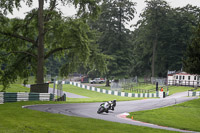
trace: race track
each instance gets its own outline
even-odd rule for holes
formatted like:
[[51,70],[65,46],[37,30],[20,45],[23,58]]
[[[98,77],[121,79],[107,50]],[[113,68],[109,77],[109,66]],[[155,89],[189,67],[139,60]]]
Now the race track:
[[190,100],[198,98],[196,97],[185,97],[187,96],[187,92],[183,92],[167,97],[168,98],[149,99],[130,101],[126,101],[118,102],[114,111],[110,111],[109,113],[97,114],[97,110],[100,104],[101,103],[84,103],[64,104],[57,104],[41,105],[25,106],[25,108],[29,108],[29,109],[42,111],[46,112],[57,113],[71,116],[75,116],[92,118],[99,119],[116,122],[125,123],[134,125],[143,126],[149,127],[162,129],[175,131],[186,132],[190,132],[192,131],[188,131],[171,128],[167,127],[159,126],[152,124],[145,123],[125,118],[124,115],[125,112],[130,112],[146,110],[168,106],[184,102]]

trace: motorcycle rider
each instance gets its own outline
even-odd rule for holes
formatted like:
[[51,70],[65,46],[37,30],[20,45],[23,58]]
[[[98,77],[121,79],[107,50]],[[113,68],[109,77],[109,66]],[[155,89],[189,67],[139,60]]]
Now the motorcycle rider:
[[116,100],[112,100],[114,101],[111,101],[111,110],[115,111],[114,110],[114,108],[116,105]]
[[114,110],[114,108],[116,105],[116,100],[112,100],[114,101],[108,101],[104,103],[104,106],[106,110],[105,112],[106,112],[107,114],[109,109]]
[[108,111],[110,107],[110,102],[108,101],[104,103],[105,112],[108,113]]

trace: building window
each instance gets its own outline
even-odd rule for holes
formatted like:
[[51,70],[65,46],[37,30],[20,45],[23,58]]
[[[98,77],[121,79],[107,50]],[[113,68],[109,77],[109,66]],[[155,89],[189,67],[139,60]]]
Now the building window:
[[188,80],[190,80],[190,76],[188,76]]
[[194,80],[196,80],[196,76],[194,76]]
[[183,76],[183,81],[185,78],[185,76]]
[[183,76],[179,76],[179,80],[181,80],[181,77]]
[[176,79],[178,79],[178,76],[176,76]]

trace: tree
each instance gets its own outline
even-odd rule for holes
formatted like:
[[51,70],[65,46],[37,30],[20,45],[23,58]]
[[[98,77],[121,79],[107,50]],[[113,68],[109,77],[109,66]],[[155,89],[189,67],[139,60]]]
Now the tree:
[[138,73],[138,69],[143,69],[140,74],[142,73],[143,74],[154,77],[156,68],[155,66],[157,57],[158,46],[161,44],[159,40],[162,36],[161,37],[161,33],[165,27],[166,21],[166,17],[168,13],[170,8],[166,1],[160,0],[152,0],[150,1],[144,1],[148,4],[144,11],[141,15],[142,19],[138,21],[137,25],[138,27],[133,33],[134,48],[135,56],[133,71],[132,73]]
[[147,25],[148,23],[148,27],[146,27],[151,29],[148,36],[149,40],[149,43],[152,43],[152,51],[151,72],[152,70],[151,76],[154,77],[155,77],[155,65],[156,55],[158,44],[158,39],[160,35],[160,31],[165,23],[163,23],[165,19],[166,15],[168,11],[166,10],[169,10],[169,6],[168,6],[167,2],[166,2],[162,0],[153,0],[149,1],[146,1],[147,5],[147,7],[143,15],[144,16],[145,14],[146,20]]
[[[67,54],[68,61],[64,64],[62,68],[63,74],[67,75],[71,71],[77,68],[80,63],[87,65],[88,60],[94,57],[90,55],[96,54],[96,56],[101,56],[102,61],[98,63],[105,63],[105,56],[101,54],[96,51],[94,42],[95,37],[90,29],[86,23],[88,18],[96,18],[100,9],[97,5],[98,1],[88,0],[78,0],[74,1],[70,0],[60,1],[52,0],[54,1],[49,1],[49,7],[44,10],[44,0],[39,0],[39,5],[38,9],[34,9],[26,15],[25,19],[17,19],[19,18],[10,19],[4,16],[7,12],[11,12],[14,7],[20,8],[20,0],[9,1],[9,2],[3,0],[0,3],[1,12],[5,14],[1,13],[0,26],[1,24],[0,33],[0,38],[5,41],[0,42],[2,56],[5,56],[4,60],[10,61],[6,63],[6,68],[3,75],[1,76],[1,80],[5,86],[16,79],[17,74],[18,75],[23,78],[27,77],[31,73],[36,74],[36,82],[39,84],[44,82],[44,61],[52,55],[59,57],[62,57],[63,54]],[[60,2],[64,5],[72,3],[79,8],[77,15],[77,19],[68,18],[64,18],[61,14],[61,12],[56,11],[56,7],[59,3]],[[31,6],[32,4],[32,0],[27,0],[26,3]],[[106,65],[104,64],[98,65],[103,67],[101,69],[106,70]],[[94,64],[94,61],[89,64]]]
[[200,72],[200,69],[199,71],[200,65],[200,24],[198,28],[198,29],[195,35],[192,40],[192,43],[189,45],[188,46],[186,53],[186,59],[183,61],[184,67],[183,66],[184,70],[185,71],[192,74],[198,74],[199,76]]
[[132,55],[130,37],[130,30],[128,30],[125,26],[126,24],[134,18],[135,9],[134,7],[136,3],[132,2],[128,0],[104,0],[101,6],[102,13],[100,15],[99,19],[92,24],[92,28],[95,29],[101,33],[100,37],[98,41],[98,42],[103,53],[111,56],[113,58],[109,61],[108,68],[109,70],[106,75],[105,75],[107,79],[112,78],[110,77],[121,78],[127,77],[129,76],[129,72],[131,65],[131,61]]
[[[145,8],[144,12],[141,15],[141,20],[138,21],[136,30],[132,33],[132,38],[134,45],[134,66],[132,70],[133,75],[135,73],[142,76],[145,75],[149,77],[154,74],[154,76],[165,77],[168,70],[180,70],[182,66],[182,61],[187,45],[191,40],[192,32],[197,25],[199,21],[199,8],[194,6],[188,5],[182,8],[172,8],[165,2],[160,1],[159,7],[154,7],[149,5],[150,7]],[[152,0],[154,1],[149,1],[151,4],[156,1]],[[157,14],[157,17],[154,15]]]

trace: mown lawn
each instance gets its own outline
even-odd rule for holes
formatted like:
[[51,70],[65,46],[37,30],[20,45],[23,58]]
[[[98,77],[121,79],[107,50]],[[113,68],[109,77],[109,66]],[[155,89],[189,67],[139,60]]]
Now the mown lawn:
[[[9,86],[10,87],[6,89],[6,92],[30,92],[30,88],[25,87],[21,84],[12,84]],[[2,87],[4,86],[0,85],[0,91],[4,88]]]
[[195,89],[197,90],[193,90],[196,92],[196,91],[200,91],[200,88]]
[[[67,116],[60,114],[54,114],[43,112],[36,111],[22,108],[23,105],[42,104],[58,104],[63,103],[86,102],[95,102],[106,101],[116,99],[119,101],[122,100],[137,100],[134,98],[122,97],[116,96],[90,91],[70,85],[63,85],[63,89],[66,91],[85,96],[90,97],[83,99],[71,98],[64,102],[41,102],[37,101],[33,102],[20,102],[0,104],[0,133],[19,133],[23,132],[27,133],[31,132],[36,133],[64,133],[69,132],[78,133],[82,132],[87,133],[91,133],[95,132],[99,133],[104,132],[108,133],[135,132],[145,132],[149,133],[160,132],[169,132],[171,131],[161,130],[124,124],[117,123],[94,119],[77,117]],[[154,110],[131,113],[134,119],[153,123],[165,126],[175,127],[176,128],[200,131],[199,127],[200,111],[200,99],[181,104],[170,107],[158,109]],[[12,85],[10,89],[7,90],[8,92],[27,91],[30,89],[24,87],[20,85]]]
[[[66,84],[64,85],[63,86],[63,91],[64,91],[80,95],[88,97],[89,98],[67,98],[67,101],[73,101],[90,102],[97,102],[108,101],[116,99],[118,101],[122,101],[137,100],[142,98],[126,97],[124,97],[112,95],[100,93],[98,92],[92,91],[85,89],[74,86],[72,85]],[[49,86],[52,87],[53,87],[53,85]]]
[[145,122],[152,123],[159,125],[172,127],[182,129],[194,131],[200,131],[200,99],[196,99],[196,100],[189,101],[187,102],[172,106],[168,107],[151,110],[146,111],[132,112],[129,117],[131,118],[133,115],[133,119]]
[[[7,90],[6,88],[6,92],[29,92],[30,90],[30,88],[25,87],[21,84],[11,84]],[[187,91],[195,88],[190,87],[178,86],[168,86],[169,90],[169,95],[171,95],[175,93]],[[81,95],[85,89],[73,89],[75,88],[79,88],[71,85],[65,84],[67,85],[63,85],[63,89],[64,89],[72,93],[79,94]],[[138,86],[138,89],[146,89],[146,90],[155,88],[155,86],[150,84],[145,84],[147,85],[142,85]],[[98,88],[110,90],[110,87],[100,86],[95,86]],[[3,88],[2,84],[1,86],[0,84],[0,90],[4,89]],[[131,91],[127,90],[125,92],[131,93]],[[53,88],[53,84],[48,85]],[[196,91],[200,91],[200,88],[196,89],[198,90],[194,90]],[[86,94],[88,97],[87,93],[88,95],[88,90],[85,91],[87,92]],[[164,91],[167,91],[165,88]],[[89,95],[90,97],[90,92]]]
[[[177,86],[168,86],[169,94],[170,95],[174,94],[175,93],[187,91],[195,88],[191,87]],[[135,87],[133,88],[136,89],[141,89],[146,90],[155,89],[155,91],[149,93],[155,93],[156,91],[156,86],[151,84],[141,84]],[[110,90],[110,87],[100,86],[95,86],[98,88],[109,90]],[[136,91],[132,91],[132,89],[128,90],[123,90],[124,92],[131,93],[138,93],[138,92]],[[166,92],[167,92],[167,88],[165,85],[164,90]],[[139,93],[141,93],[143,92],[139,92]],[[200,92],[200,89],[198,89],[199,90]],[[160,90],[160,87],[159,88]]]
[[170,95],[181,92],[187,91],[194,88],[190,87],[178,86],[170,86],[168,87],[169,89],[169,95]]
[[[149,84],[137,84],[139,85],[132,88],[137,89],[141,89],[148,90],[156,88],[155,87],[155,85]],[[95,86],[94,84],[94,87],[104,89],[109,90],[112,88],[110,87],[106,87],[105,85],[99,86]],[[132,89],[128,90],[124,90],[123,88],[123,92],[132,93],[132,92],[135,93],[137,93],[131,90]]]
[[3,133],[119,133],[124,132],[122,133],[139,132],[146,132],[150,133],[159,132],[164,133],[169,131],[155,129],[144,127],[136,126],[125,124],[123,124],[101,120],[96,119],[86,118],[67,116],[60,114],[54,114],[50,113],[31,110],[22,108],[23,105],[39,104],[58,103],[62,103],[60,102],[18,102],[14,103],[10,103],[0,104],[0,114],[1,118],[0,123],[0,132]]

